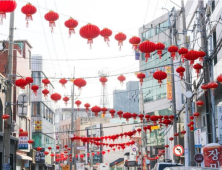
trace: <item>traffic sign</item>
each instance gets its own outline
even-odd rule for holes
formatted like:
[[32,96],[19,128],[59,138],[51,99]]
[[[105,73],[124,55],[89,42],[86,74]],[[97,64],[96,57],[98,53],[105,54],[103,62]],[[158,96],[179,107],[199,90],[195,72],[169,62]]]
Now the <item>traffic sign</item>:
[[176,156],[182,156],[184,152],[184,148],[180,145],[176,145],[175,147],[174,145],[173,152]]
[[133,152],[136,152],[136,148],[134,146],[132,149]]
[[194,156],[194,161],[197,163],[202,163],[204,159],[203,155],[199,153]]

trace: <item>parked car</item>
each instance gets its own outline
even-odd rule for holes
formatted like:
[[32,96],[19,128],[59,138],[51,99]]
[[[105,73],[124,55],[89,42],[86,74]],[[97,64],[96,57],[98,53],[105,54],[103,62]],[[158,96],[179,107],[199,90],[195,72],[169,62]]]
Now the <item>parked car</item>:
[[173,167],[184,166],[181,164],[172,163],[162,162],[158,162],[160,163],[156,163],[153,169],[154,170],[163,170],[168,167]]

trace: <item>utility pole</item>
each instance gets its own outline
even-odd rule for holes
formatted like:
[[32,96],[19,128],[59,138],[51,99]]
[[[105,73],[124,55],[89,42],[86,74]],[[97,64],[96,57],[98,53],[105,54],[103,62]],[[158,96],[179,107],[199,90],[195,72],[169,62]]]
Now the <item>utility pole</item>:
[[[12,75],[13,55],[14,37],[14,12],[12,12],[10,13],[10,17],[9,36],[9,46],[7,64],[6,74],[7,82],[7,86],[5,102],[5,114],[9,115],[9,119],[5,120],[4,123],[4,139],[3,143],[4,153],[3,152],[4,158],[4,164],[10,165],[10,136],[11,132],[12,114],[11,104],[12,90]],[[2,169],[4,170],[3,167]]]
[[[73,82],[71,92],[71,132],[75,131],[74,130],[74,117],[73,119],[74,115],[74,88],[75,90],[74,86],[74,82]],[[75,156],[75,148],[73,147],[74,143],[71,139],[71,153],[74,158],[75,159],[76,159]],[[71,161],[70,164],[70,170],[72,170],[73,161]],[[73,75],[75,79],[75,66],[74,68],[74,73]],[[75,167],[76,165],[76,160],[74,162]],[[72,80],[74,81],[74,79]]]
[[[210,82],[210,78],[209,74],[211,70],[211,68],[210,70],[211,65],[209,61],[208,51],[208,47],[205,22],[205,17],[204,2],[201,0],[198,1],[199,11],[199,25],[201,37],[201,50],[205,52],[206,54],[206,56],[204,58],[203,67],[204,79],[204,83],[208,83]],[[216,141],[216,136],[214,119],[214,115],[210,99],[208,96],[212,96],[208,90],[207,94],[205,95],[206,109],[207,130],[208,136],[208,143],[212,143],[211,142],[215,143]]]
[[[193,166],[195,165],[194,158],[195,153],[194,142],[194,134],[190,132],[190,131],[187,125],[189,121],[189,117],[192,115],[191,102],[191,98],[186,98],[186,107],[185,112],[186,110],[185,117],[185,121],[184,121],[186,133],[184,136],[185,154],[185,166],[189,166],[189,165]],[[183,27],[183,41],[184,47],[188,49],[187,37],[186,22],[185,13],[184,0],[181,0],[182,19]],[[187,59],[185,62],[185,67],[186,73],[185,71],[186,77],[185,81],[186,87],[186,91],[192,91],[192,90],[189,84],[190,84],[190,74],[189,70],[190,70],[189,62]]]
[[[93,157],[92,153],[93,147],[93,143],[91,143],[91,149],[90,162],[90,170],[93,170]],[[92,114],[92,110],[91,112],[91,117],[90,121],[91,125],[90,123],[91,134],[90,136],[92,139],[93,134],[92,133],[92,117],[93,119]]]
[[[177,117],[176,106],[175,89],[174,71],[174,64],[172,56],[170,60],[171,66],[171,72],[172,76],[171,74],[172,86],[172,114],[174,115],[173,124],[173,132],[174,134],[177,133]],[[175,34],[174,34],[176,27],[176,18],[173,14],[174,20],[173,26],[172,24],[171,26],[170,17],[170,13],[168,12],[169,17],[168,18],[169,22],[170,34],[170,43],[172,46],[173,42],[172,33],[173,33],[175,37]],[[177,163],[178,163],[179,160],[177,156],[174,155],[174,162]],[[177,142],[177,138],[174,138],[174,146],[178,144]]]

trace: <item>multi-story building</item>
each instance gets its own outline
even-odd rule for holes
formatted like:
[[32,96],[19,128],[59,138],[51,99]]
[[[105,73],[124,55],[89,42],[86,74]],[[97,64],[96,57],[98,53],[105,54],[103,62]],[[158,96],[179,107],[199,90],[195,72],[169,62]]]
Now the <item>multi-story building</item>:
[[[25,147],[20,147],[19,140],[19,129],[22,129],[28,136],[28,138],[33,138],[30,130],[31,120],[30,108],[31,105],[29,101],[26,104],[26,112],[22,112],[22,117],[18,109],[17,102],[20,95],[25,95],[30,99],[30,90],[29,85],[22,89],[13,85],[12,90],[12,98],[11,102],[12,108],[12,114],[11,118],[14,126],[15,131],[12,131],[11,138],[10,153],[11,151],[10,165],[12,169],[25,167],[29,167],[33,160],[32,158],[28,156],[30,151],[30,145],[26,143]],[[12,74],[13,79],[12,83],[14,84],[16,79],[28,77],[31,77],[31,50],[32,46],[30,44],[27,40],[16,40],[14,42],[13,59]],[[1,52],[0,57],[1,88],[3,91],[1,93],[0,115],[4,114],[4,98],[6,89],[3,86],[5,79],[4,77],[6,73],[5,67],[7,66],[8,58],[8,44],[6,41],[5,45],[5,49]],[[4,149],[3,140],[3,125],[1,120],[0,147],[0,167],[3,168],[3,147]]]
[[[45,98],[43,93],[42,95],[42,90],[45,88],[49,89],[49,94],[53,94],[54,88],[52,84],[48,84],[48,86],[49,87],[44,87],[42,80],[48,77],[44,74],[43,67],[42,56],[38,55],[32,55],[32,63],[31,61],[32,70],[33,84],[38,85],[39,89],[36,96],[34,93],[31,95],[32,107],[31,111],[32,115],[32,137],[35,142],[33,145],[33,149],[34,148],[41,146],[43,148],[41,152],[45,152],[44,151],[45,148],[47,151],[48,146],[52,148],[51,152],[55,152],[55,104],[54,102],[50,100],[50,96],[46,97]],[[31,166],[36,170],[41,169],[44,167],[51,168],[55,165],[53,165],[54,163],[52,158],[51,160],[50,154],[46,156],[43,154],[41,159],[36,159],[36,164]],[[39,158],[39,153],[37,153],[35,158]]]
[[139,113],[139,82],[137,81],[130,81],[126,83],[126,90],[114,90],[113,93],[113,108],[117,111],[121,110],[124,112]]
[[[155,43],[160,42],[165,43],[165,50],[163,50],[162,58],[160,59],[156,52],[152,53],[150,57],[146,63],[145,60],[144,53],[141,54],[140,61],[140,71],[146,74],[146,79],[145,77],[142,87],[141,85],[143,97],[141,106],[140,110],[144,110],[144,114],[155,115],[169,115],[174,114],[171,107],[172,105],[172,87],[171,76],[174,76],[176,91],[175,89],[176,99],[176,104],[177,102],[176,110],[179,110],[181,108],[181,104],[180,104],[182,100],[181,96],[182,88],[178,76],[171,75],[171,70],[170,59],[171,61],[170,53],[167,52],[167,48],[171,45],[170,36],[170,28],[169,30],[170,23],[176,22],[176,28],[178,28],[181,22],[179,18],[173,21],[170,19],[168,14],[165,14],[150,22],[139,29],[139,35],[142,41],[148,40]],[[165,135],[163,127],[158,130],[151,132],[153,133],[148,133],[147,141],[149,149],[150,157],[153,157],[158,154],[158,150],[164,149],[164,144],[169,142],[165,139]],[[157,80],[153,78],[153,73],[158,70],[156,69],[164,71],[168,74],[168,78],[165,80],[163,80],[161,86],[159,85]],[[175,70],[179,64],[177,58],[173,65]],[[173,153],[169,153],[168,159],[173,159]],[[168,133],[168,135],[172,135],[173,131],[171,127],[171,129]],[[151,167],[153,167],[155,163],[151,162]]]

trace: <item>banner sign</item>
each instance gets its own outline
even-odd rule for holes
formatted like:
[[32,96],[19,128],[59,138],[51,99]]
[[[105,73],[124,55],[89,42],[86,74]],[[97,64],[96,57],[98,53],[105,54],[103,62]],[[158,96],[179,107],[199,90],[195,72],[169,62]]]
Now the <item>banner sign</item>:
[[135,51],[135,60],[139,60],[140,59],[140,55],[138,47],[138,45]]
[[201,143],[201,129],[195,129],[194,132],[195,146],[196,147],[201,148],[202,144]]
[[166,80],[167,86],[167,100],[172,100],[172,83],[171,82],[172,80],[171,75],[172,77],[171,72],[171,66],[166,66],[166,70],[167,76]]
[[24,150],[28,150],[28,145],[29,147],[28,142],[29,138],[28,135],[28,131],[24,131],[19,133],[19,138],[18,149]]

